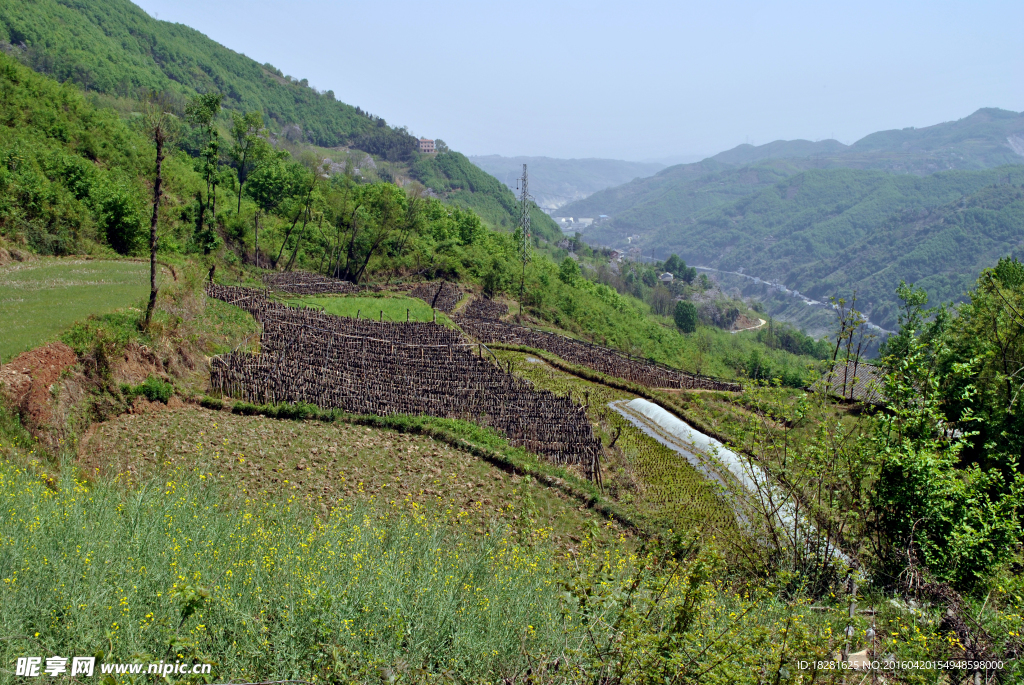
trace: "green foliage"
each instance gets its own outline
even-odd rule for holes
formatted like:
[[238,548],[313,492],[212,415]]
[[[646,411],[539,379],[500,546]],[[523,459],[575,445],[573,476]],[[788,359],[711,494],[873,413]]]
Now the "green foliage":
[[[1009,481],[1020,467],[1020,458],[1024,451],[1024,378],[1024,264],[1012,258],[1003,258],[993,268],[983,271],[974,289],[969,292],[969,301],[960,306],[955,317],[940,310],[924,328],[922,338],[933,350],[931,355],[943,376],[941,395],[946,420],[955,425],[961,414],[968,412],[976,419],[968,425],[971,434],[961,456],[965,461],[1000,470]],[[969,368],[956,366],[966,360],[973,362]]]
[[677,327],[682,333],[695,333],[697,326],[697,318],[698,318],[696,306],[690,301],[682,300],[676,303],[673,316]]
[[299,138],[327,147],[350,143],[363,136],[372,136],[374,143],[368,151],[379,155],[378,146],[390,147],[390,141],[412,139],[405,132],[385,126],[383,120],[373,119],[357,108],[336,101],[332,93],[319,93],[303,81],[287,80],[279,73],[221,45],[187,26],[155,20],[127,0],[99,0],[87,3],[63,3],[56,0],[17,0],[0,5],[0,37],[27,65],[60,81],[72,81],[87,90],[125,98],[138,97],[140,93],[158,92],[179,103],[198,93],[223,93],[225,108],[240,112],[263,111],[267,123],[277,132],[295,124]]
[[129,399],[135,397],[142,396],[146,397],[149,401],[167,403],[173,394],[174,388],[172,384],[160,378],[150,375],[144,382],[136,386],[123,385],[121,389],[123,394]]
[[22,67],[5,54],[0,54],[0,233],[11,239],[24,239],[40,254],[67,254],[81,250],[83,240],[107,241],[122,254],[137,250],[142,219],[143,193],[133,180],[144,167],[139,152],[146,144],[111,112],[92,108],[73,86],[57,84]]
[[795,355],[800,355],[822,360],[830,357],[833,349],[827,339],[816,340],[791,325],[769,320],[768,324],[758,329],[755,334],[757,340],[772,349],[781,349]]
[[124,180],[117,180],[103,185],[97,194],[97,207],[98,223],[107,244],[120,254],[126,255],[138,253],[144,242],[144,212],[139,191],[134,185]]
[[[1015,472],[1010,483],[998,469],[983,470],[976,464],[958,469],[959,456],[966,442],[964,437],[950,439],[941,428],[945,419],[940,407],[939,378],[934,374],[923,345],[912,335],[902,355],[888,357],[885,390],[889,412],[880,417],[876,439],[882,463],[874,495],[877,529],[884,544],[877,551],[883,567],[892,578],[908,566],[908,558],[927,567],[930,573],[963,589],[972,589],[987,578],[1012,552],[1012,545],[1021,535],[1019,513],[1024,502],[1024,478]],[[975,417],[969,413],[958,418],[961,425],[971,426]],[[972,363],[956,367],[955,372],[968,371]]]
[[665,262],[663,266],[665,271],[671,273],[674,277],[690,284],[696,277],[696,269],[687,266],[685,261],[679,258],[677,254],[672,254]]
[[558,276],[561,281],[567,285],[572,286],[576,284],[581,276],[581,274],[578,263],[570,257],[565,257],[560,264]]
[[[411,175],[425,185],[443,196],[451,203],[471,210],[490,223],[494,229],[511,231],[518,225],[521,208],[515,196],[507,187],[472,163],[462,154],[455,152],[419,156],[412,165],[410,171]],[[554,221],[531,202],[531,225],[533,232],[551,242],[559,240],[562,233]]]
[[514,270],[511,262],[499,255],[495,255],[485,264],[482,280],[482,285],[485,293],[489,296],[493,296],[511,291],[514,281]]

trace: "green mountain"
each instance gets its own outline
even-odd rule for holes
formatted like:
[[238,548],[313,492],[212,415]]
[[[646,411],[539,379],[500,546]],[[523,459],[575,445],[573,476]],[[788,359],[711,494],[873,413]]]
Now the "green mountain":
[[621,230],[606,227],[601,235],[594,238],[615,244],[614,237],[647,232],[667,222],[686,220],[702,208],[749,194],[765,179],[771,184],[770,176],[734,174],[737,169],[752,166],[769,168],[776,174],[786,176],[806,170],[839,168],[878,169],[900,174],[926,175],[946,170],[981,170],[1003,165],[1024,163],[1024,114],[995,109],[982,109],[965,118],[920,129],[911,128],[873,133],[850,146],[831,140],[813,142],[804,140],[778,141],[759,146],[741,145],[697,163],[669,167],[648,178],[637,179],[626,184],[597,192],[587,198],[561,207],[559,216],[610,216]]
[[892,329],[897,321],[895,289],[901,279],[924,286],[936,301],[960,300],[979,272],[1024,245],[1024,166],[1008,166],[980,172],[945,172],[925,177],[846,169],[818,170],[796,174],[740,200],[702,213],[699,217],[659,227],[645,238],[645,243],[666,255],[675,252],[690,263],[743,273],[784,285],[820,302],[835,294],[848,296],[856,289],[861,305],[875,324]]
[[[560,213],[585,216],[610,215],[610,219],[594,224],[584,236],[589,243],[615,246],[638,245],[648,254],[665,257],[674,252],[690,262],[727,271],[740,271],[822,300],[857,289],[875,324],[888,328],[895,324],[895,287],[901,279],[921,282],[938,301],[958,300],[979,271],[1020,246],[1020,228],[1012,229],[1016,208],[982,189],[992,185],[1020,184],[1024,149],[1024,114],[984,108],[963,119],[924,128],[878,132],[849,146],[833,141],[780,141],[760,146],[742,145],[698,163],[668,167],[654,176],[610,188],[562,208]],[[728,283],[766,301],[769,312],[819,330],[824,312],[793,306],[791,300],[746,279],[725,277]],[[964,223],[954,204],[963,201],[983,218]],[[968,251],[950,262],[953,244]]]
[[387,139],[401,135],[409,139],[406,147],[412,151],[412,137],[388,127],[386,138],[376,130],[380,123],[353,107],[336,100],[332,92],[319,93],[302,80],[286,78],[271,65],[262,65],[219,44],[188,26],[156,20],[127,0],[99,0],[63,2],[56,0],[13,0],[0,4],[0,42],[29,66],[60,81],[72,80],[84,90],[130,98],[154,91],[184,98],[199,92],[219,92],[224,94],[224,106],[229,109],[263,111],[270,125],[280,131],[291,124],[299,127],[305,141],[328,147],[360,141],[385,150]]
[[[180,104],[195,93],[220,92],[225,110],[261,111],[271,132],[324,148],[343,146],[361,150],[395,164],[414,167],[410,174],[455,204],[473,208],[496,227],[515,225],[519,212],[510,193],[495,180],[475,178],[479,170],[461,156],[439,163],[421,162],[416,140],[403,128],[388,126],[385,120],[337,100],[333,91],[319,92],[303,80],[286,76],[270,64],[261,64],[227,48],[188,26],[156,20],[127,0],[10,0],[0,3],[0,48],[35,70],[59,81],[72,81],[84,90],[130,101],[155,93]],[[536,210],[533,224],[544,237],[558,236],[557,224]]]
[[470,156],[470,161],[512,189],[517,188],[517,179],[521,177],[523,163],[528,165],[530,190],[540,206],[549,211],[556,210],[567,203],[584,198],[600,190],[625,183],[633,179],[647,177],[664,168],[663,164],[604,159],[560,159],[545,157],[505,157],[498,155]]

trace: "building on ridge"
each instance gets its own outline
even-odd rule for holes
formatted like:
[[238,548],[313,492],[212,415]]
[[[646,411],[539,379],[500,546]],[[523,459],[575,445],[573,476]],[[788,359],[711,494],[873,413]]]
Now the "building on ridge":
[[435,147],[435,141],[432,139],[420,138],[418,142],[419,142],[419,152],[426,154],[433,154],[436,152]]

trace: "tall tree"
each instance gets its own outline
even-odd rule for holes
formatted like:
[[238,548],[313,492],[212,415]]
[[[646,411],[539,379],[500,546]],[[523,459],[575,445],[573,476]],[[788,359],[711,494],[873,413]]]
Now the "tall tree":
[[236,170],[238,178],[236,214],[240,212],[241,199],[243,188],[251,171],[259,164],[260,158],[266,154],[270,148],[264,136],[265,131],[262,114],[258,112],[249,112],[243,115],[232,113],[232,125],[230,130],[233,141],[229,154],[236,165]]
[[[289,240],[296,228],[301,218],[303,222],[296,239],[296,254],[307,225],[312,217],[313,205],[321,199],[318,192],[318,186],[321,180],[326,178],[326,172],[330,162],[322,159],[312,154],[303,154],[301,164],[292,165],[291,169],[296,180],[293,185],[296,192],[295,197],[299,202],[294,205],[295,213],[291,225],[285,234],[278,254],[273,263],[275,268],[280,261]],[[295,260],[289,259],[290,264]]]
[[287,153],[283,151],[276,151],[271,149],[266,156],[262,158],[249,177],[245,192],[254,202],[257,208],[254,218],[254,234],[255,254],[254,259],[258,269],[260,264],[259,251],[259,230],[261,217],[277,208],[287,192],[288,184],[288,172],[284,162]]
[[692,333],[696,331],[698,318],[696,306],[691,301],[681,300],[675,305],[674,316],[674,321],[681,332],[686,333]]
[[339,277],[357,284],[363,276],[372,258],[380,253],[388,238],[414,218],[410,216],[407,197],[401,189],[391,184],[379,183],[351,189],[352,199],[346,201],[346,212],[339,216],[339,234],[347,229],[346,244],[338,265]]
[[206,198],[199,197],[199,211],[197,223],[197,232],[202,234],[205,223],[212,225],[213,219],[207,220],[206,216],[211,207],[214,217],[216,212],[215,199],[219,167],[219,134],[214,124],[215,119],[221,108],[222,95],[218,93],[198,94],[188,101],[186,108],[186,117],[190,124],[200,129],[204,144],[200,154],[201,166],[200,170],[206,182]]
[[162,164],[164,157],[164,144],[166,140],[166,125],[163,117],[158,117],[150,128],[155,147],[155,174],[153,190],[153,209],[150,230],[150,279],[151,291],[146,311],[144,327],[148,329],[150,324],[157,297],[156,270],[157,230],[160,203],[162,192]]

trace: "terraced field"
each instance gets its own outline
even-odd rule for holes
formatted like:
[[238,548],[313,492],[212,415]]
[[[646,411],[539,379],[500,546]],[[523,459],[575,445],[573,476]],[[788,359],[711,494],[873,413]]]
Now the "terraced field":
[[3,333],[0,337],[0,363],[5,362],[20,353],[38,346],[76,322],[94,314],[105,314],[124,307],[140,305],[148,292],[148,263],[124,261],[37,259],[0,268],[0,319],[3,323]]
[[409,506],[439,508],[452,519],[486,531],[492,518],[501,517],[526,526],[529,519],[548,529],[553,540],[566,548],[576,544],[580,530],[597,530],[608,541],[620,532],[564,494],[523,477],[510,475],[476,457],[429,438],[352,425],[268,419],[260,416],[243,416],[188,406],[122,417],[94,427],[80,443],[79,460],[85,472],[140,481],[183,467],[197,469],[207,477],[217,479],[230,491],[249,498],[297,498],[319,512],[349,501],[404,502]]

